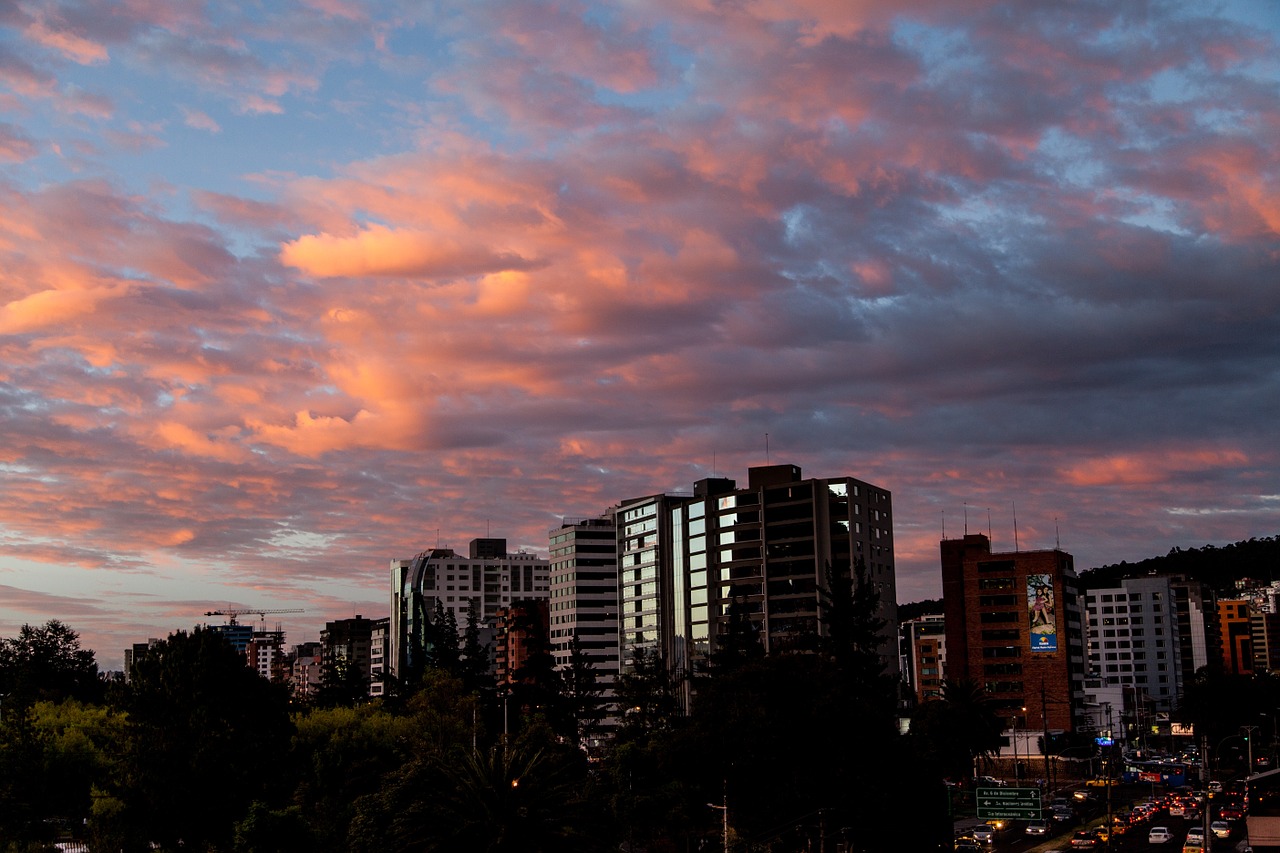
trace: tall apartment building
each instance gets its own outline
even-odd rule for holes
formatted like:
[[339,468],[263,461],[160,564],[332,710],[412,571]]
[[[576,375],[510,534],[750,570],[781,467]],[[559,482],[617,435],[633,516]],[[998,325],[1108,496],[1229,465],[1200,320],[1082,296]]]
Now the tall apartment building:
[[1221,638],[1216,613],[1216,596],[1208,584],[1176,576],[1170,580],[1178,622],[1179,656],[1183,679],[1189,679],[1200,669],[1221,658]]
[[289,661],[289,679],[291,695],[298,701],[307,702],[317,694],[323,683],[323,647],[319,641],[310,641],[296,645]]
[[499,609],[496,621],[496,633],[494,647],[494,669],[499,684],[510,684],[520,680],[519,673],[533,655],[545,650],[539,647],[549,633],[549,616],[547,599],[517,601],[509,607]]
[[971,534],[940,542],[947,652],[947,680],[971,680],[991,694],[996,713],[1005,718],[1023,717],[1027,726],[1058,731],[1074,731],[1083,701],[1084,655],[1085,642],[1072,555],[1057,549],[992,553],[988,536]]
[[751,621],[767,654],[811,648],[826,632],[820,600],[832,577],[851,577],[860,562],[880,596],[880,615],[885,621],[880,652],[888,673],[898,669],[896,600],[891,499],[889,491],[850,477],[803,479],[801,469],[790,464],[749,468],[747,488],[738,488],[733,480],[712,477],[695,483],[693,495],[655,495],[622,502],[618,512],[619,600],[621,611],[621,658],[625,669],[635,649],[646,648],[662,654],[673,671],[697,674],[707,667],[736,614]]
[[549,609],[551,650],[558,669],[567,669],[570,663],[571,647],[576,638],[579,648],[595,674],[602,709],[610,716],[619,666],[619,579],[616,510],[611,509],[597,518],[565,518],[560,526],[549,531],[550,593]]
[[136,643],[124,650],[124,677],[125,683],[131,683],[134,664],[145,656],[150,649],[161,642],[158,638],[149,638],[146,643]]
[[386,676],[388,672],[388,663],[390,643],[390,617],[383,617],[372,622],[370,633],[370,685],[369,692],[370,696],[375,697],[386,695],[388,687]]
[[365,679],[369,678],[371,669],[373,621],[358,615],[353,618],[327,622],[320,636],[324,667],[349,667],[361,673]]
[[901,623],[902,659],[901,667],[902,673],[914,696],[917,703],[941,696],[946,662],[945,618],[941,615],[930,614]]
[[1100,677],[1105,684],[1129,686],[1137,696],[1145,696],[1157,712],[1173,711],[1181,692],[1183,677],[1178,602],[1173,583],[1169,577],[1150,576],[1121,580],[1118,586],[1092,589],[1086,592],[1088,655],[1091,674]]
[[504,538],[478,538],[471,541],[468,556],[463,556],[448,548],[436,548],[421,552],[410,560],[391,560],[391,613],[389,625],[389,668],[397,675],[412,665],[423,641],[425,625],[436,617],[437,607],[452,614],[461,633],[465,628],[469,611],[475,605],[482,631],[482,642],[492,644],[498,611],[518,601],[547,599],[549,595],[549,561],[526,552],[507,553],[507,544]]
[[273,631],[254,631],[245,650],[248,665],[262,677],[274,683],[284,682],[286,674],[285,633],[278,628]]
[[1247,675],[1253,674],[1252,623],[1251,625],[1252,607],[1248,601],[1243,599],[1219,600],[1217,604],[1217,620],[1222,641],[1222,655],[1221,662],[1225,672],[1232,674]]

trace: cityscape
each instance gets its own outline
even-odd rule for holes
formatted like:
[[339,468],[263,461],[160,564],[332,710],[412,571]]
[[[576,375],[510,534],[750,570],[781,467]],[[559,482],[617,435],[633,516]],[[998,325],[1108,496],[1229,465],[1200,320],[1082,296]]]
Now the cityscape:
[[283,0],[219,3],[143,0],[11,0],[0,12],[0,853],[316,853],[869,853],[873,851],[1280,850],[1280,687],[1280,451],[1280,19],[1275,0],[1011,2],[1007,0]]

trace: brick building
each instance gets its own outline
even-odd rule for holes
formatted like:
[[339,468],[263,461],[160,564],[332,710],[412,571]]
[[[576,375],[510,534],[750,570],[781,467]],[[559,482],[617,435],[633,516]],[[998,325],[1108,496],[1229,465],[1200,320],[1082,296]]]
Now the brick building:
[[948,680],[971,680],[990,694],[996,714],[1009,719],[1021,718],[1024,726],[1051,731],[1073,731],[1082,710],[1085,661],[1084,636],[1073,556],[1057,549],[993,553],[987,535],[974,534],[940,542],[946,633],[946,676]]

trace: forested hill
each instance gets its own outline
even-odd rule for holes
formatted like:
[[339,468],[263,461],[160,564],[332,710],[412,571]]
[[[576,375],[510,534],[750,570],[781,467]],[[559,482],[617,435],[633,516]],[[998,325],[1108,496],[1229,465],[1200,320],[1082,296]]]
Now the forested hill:
[[1084,570],[1080,573],[1081,585],[1086,588],[1099,588],[1113,585],[1118,580],[1149,575],[1183,575],[1190,579],[1202,581],[1219,591],[1232,589],[1237,580],[1248,578],[1263,584],[1280,579],[1280,536],[1249,539],[1219,547],[1208,545],[1198,548],[1183,549],[1175,547],[1163,556],[1150,558],[1134,563],[1125,562]]

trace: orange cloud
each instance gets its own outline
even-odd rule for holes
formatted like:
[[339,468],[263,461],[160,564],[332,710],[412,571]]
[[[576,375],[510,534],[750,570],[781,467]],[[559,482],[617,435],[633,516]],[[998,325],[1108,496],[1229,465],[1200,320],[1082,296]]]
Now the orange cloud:
[[1192,451],[1151,452],[1111,456],[1085,461],[1061,470],[1061,476],[1070,484],[1086,486],[1153,484],[1166,481],[1179,474],[1247,464],[1250,460],[1243,451],[1200,450]]
[[532,264],[510,252],[495,252],[477,245],[467,245],[416,229],[394,229],[374,224],[349,237],[335,236],[328,233],[304,236],[282,246],[281,261],[314,276],[327,277],[389,276],[426,277],[454,277],[525,268]]

